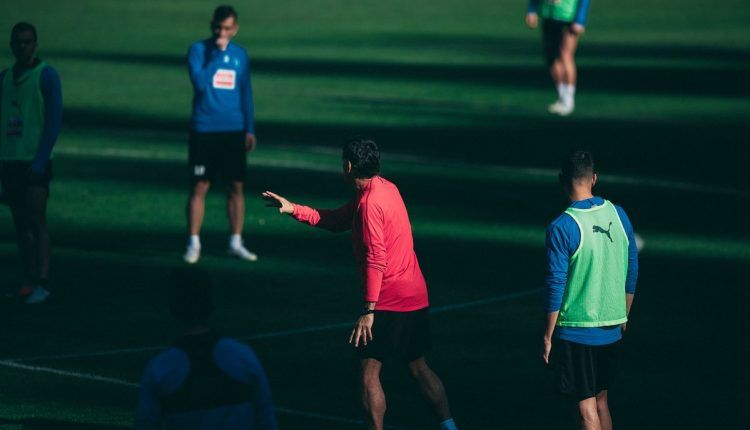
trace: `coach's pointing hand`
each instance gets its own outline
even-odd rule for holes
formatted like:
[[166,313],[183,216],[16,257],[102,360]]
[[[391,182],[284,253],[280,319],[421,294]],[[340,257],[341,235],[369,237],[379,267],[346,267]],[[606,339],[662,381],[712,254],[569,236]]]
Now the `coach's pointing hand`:
[[275,207],[279,209],[279,213],[294,214],[294,205],[286,199],[270,191],[266,191],[262,193],[263,199],[267,202],[266,207]]
[[354,341],[354,347],[358,347],[360,338],[362,339],[364,345],[367,345],[368,340],[373,340],[372,332],[372,328],[374,321],[374,313],[369,313],[360,316],[356,323],[354,328],[350,336],[349,341],[350,345]]

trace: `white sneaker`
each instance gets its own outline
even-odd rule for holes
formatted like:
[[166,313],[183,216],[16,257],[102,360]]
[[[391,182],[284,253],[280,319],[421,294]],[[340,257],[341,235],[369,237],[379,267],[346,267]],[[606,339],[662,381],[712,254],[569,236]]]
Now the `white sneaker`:
[[190,245],[188,245],[186,251],[183,258],[185,262],[189,264],[193,264],[197,263],[200,257],[201,248]]
[[258,260],[258,256],[254,253],[249,251],[245,248],[243,244],[238,244],[240,245],[230,246],[228,250],[228,255],[234,257],[238,258],[242,260],[249,261],[253,262]]
[[50,292],[41,286],[35,286],[32,293],[29,295],[25,301],[26,304],[35,304],[40,303],[46,300],[50,296]]
[[554,103],[548,106],[548,112],[554,114],[562,116],[567,116],[573,113],[575,107],[574,103],[565,103],[559,100]]

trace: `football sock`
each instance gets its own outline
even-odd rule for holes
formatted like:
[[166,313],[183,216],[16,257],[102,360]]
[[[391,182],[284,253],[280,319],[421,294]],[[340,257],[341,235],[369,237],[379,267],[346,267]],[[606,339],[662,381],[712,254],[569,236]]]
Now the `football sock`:
[[565,93],[566,85],[561,83],[558,83],[557,86],[558,96],[558,100],[563,100],[564,98]]
[[200,248],[201,246],[200,239],[198,235],[190,235],[188,243],[188,245],[194,248]]
[[568,105],[572,105],[574,102],[576,88],[575,85],[570,84],[564,85],[563,95],[564,94],[563,98],[564,103]]
[[231,234],[230,237],[229,242],[229,246],[232,248],[238,248],[242,246],[242,239],[240,234]]

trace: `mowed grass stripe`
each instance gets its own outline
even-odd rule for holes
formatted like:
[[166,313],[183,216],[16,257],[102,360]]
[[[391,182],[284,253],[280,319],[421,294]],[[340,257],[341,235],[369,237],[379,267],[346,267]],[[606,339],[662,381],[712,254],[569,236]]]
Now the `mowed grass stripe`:
[[[389,161],[388,170],[407,174],[432,175],[436,176],[501,181],[511,179],[516,180],[521,179],[532,182],[553,182],[557,176],[557,170],[534,167],[522,167],[495,165],[484,165],[450,162],[436,158],[388,153],[382,157]],[[299,148],[260,150],[249,157],[248,164],[265,167],[302,170],[337,174],[341,174],[337,163],[325,164],[333,157],[340,154],[318,148],[312,151],[299,147]],[[166,149],[104,148],[64,145],[56,149],[56,153],[65,156],[122,159],[145,161],[166,161],[187,163],[187,151],[183,148]],[[741,197],[750,197],[750,191],[726,187],[718,187],[660,178],[632,177],[621,175],[604,174],[599,176],[601,181],[619,185],[685,191]],[[320,155],[330,156],[321,159]]]

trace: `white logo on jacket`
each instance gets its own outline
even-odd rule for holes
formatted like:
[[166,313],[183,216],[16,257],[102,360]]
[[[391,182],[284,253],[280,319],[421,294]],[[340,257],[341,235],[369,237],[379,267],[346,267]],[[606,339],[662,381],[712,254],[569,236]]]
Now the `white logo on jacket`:
[[228,69],[218,69],[213,77],[213,87],[217,89],[221,89],[234,90],[236,86],[236,71]]

